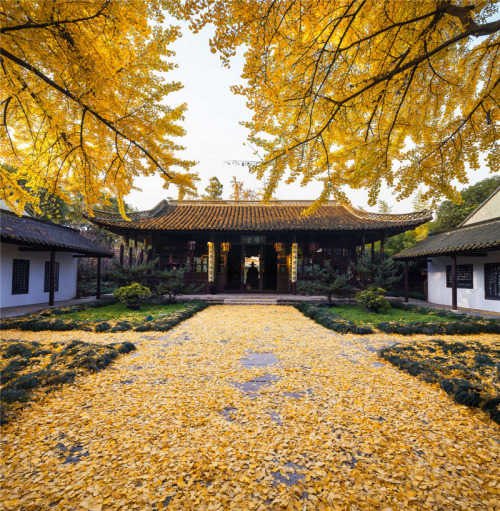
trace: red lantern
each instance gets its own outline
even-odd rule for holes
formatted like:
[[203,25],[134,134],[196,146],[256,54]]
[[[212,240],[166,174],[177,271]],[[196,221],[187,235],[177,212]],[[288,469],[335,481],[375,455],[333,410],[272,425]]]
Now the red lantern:
[[316,253],[318,250],[318,243],[314,242],[311,242],[309,246],[309,252],[312,254]]

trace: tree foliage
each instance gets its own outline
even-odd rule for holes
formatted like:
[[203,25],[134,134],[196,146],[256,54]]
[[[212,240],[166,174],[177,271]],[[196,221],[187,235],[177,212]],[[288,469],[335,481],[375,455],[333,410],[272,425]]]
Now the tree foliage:
[[250,189],[246,189],[244,186],[244,182],[237,179],[234,175],[230,183],[232,188],[232,192],[229,199],[238,200],[255,200],[259,198],[259,193],[256,192]]
[[423,184],[426,188],[424,199],[459,198],[452,181],[467,183],[466,168],[478,169],[482,153],[492,171],[498,171],[500,166],[499,125],[500,85],[500,20],[491,18],[497,11],[497,0],[484,0],[475,4],[468,0],[443,0],[413,1],[399,0],[273,1],[187,1],[184,10],[195,32],[212,21],[217,29],[211,43],[213,52],[218,51],[227,66],[238,47],[244,46],[246,61],[243,75],[248,85],[234,87],[234,93],[245,95],[254,113],[252,121],[245,124],[250,130],[249,141],[265,154],[264,162],[253,167],[259,177],[268,176],[265,199],[269,197],[286,174],[289,183],[299,179],[302,185],[319,178],[324,186],[320,200],[332,196],[346,201],[341,186],[369,189],[370,205],[375,204],[383,183],[392,188],[397,199],[408,198]]
[[205,188],[206,194],[202,196],[203,199],[208,200],[222,200],[223,188],[222,184],[216,176],[212,176],[209,181],[209,185]]
[[169,107],[163,102],[168,95],[182,87],[178,82],[167,83],[160,75],[176,66],[168,61],[174,54],[168,47],[179,35],[178,27],[162,25],[165,10],[175,13],[169,0],[139,0],[132,2],[113,0],[70,1],[64,0],[5,0],[1,8],[1,37],[0,60],[2,86],[0,96],[0,161],[17,169],[15,173],[1,171],[1,196],[11,208],[21,213],[28,203],[37,209],[39,202],[36,192],[41,186],[67,202],[74,193],[82,196],[88,209],[111,197],[118,197],[121,214],[125,215],[121,198],[131,190],[134,176],[159,174],[164,178],[164,186],[177,185],[181,190],[192,188],[196,176],[188,170],[194,163],[177,158],[176,154],[182,147],[172,140],[185,134],[180,125],[186,106]]
[[460,198],[461,202],[457,204],[450,201],[445,201],[439,205],[436,214],[436,219],[430,225],[430,232],[438,232],[448,230],[456,227],[462,222],[490,196],[500,185],[500,177],[497,176],[485,179],[471,186],[466,188],[460,192]]

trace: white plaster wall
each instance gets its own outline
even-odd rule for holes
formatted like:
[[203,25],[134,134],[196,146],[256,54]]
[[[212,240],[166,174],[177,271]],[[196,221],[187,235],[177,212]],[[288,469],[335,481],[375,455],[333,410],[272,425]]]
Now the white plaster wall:
[[[457,306],[461,307],[480,310],[496,312],[500,312],[500,300],[485,299],[484,280],[484,263],[500,262],[500,251],[487,252],[487,257],[465,257],[457,256],[457,264],[473,264],[473,289],[469,289],[457,288]],[[446,266],[451,264],[451,257],[434,257],[428,263],[428,302],[433,303],[452,306],[452,289],[446,287]]]
[[[2,243],[0,247],[0,306],[5,307],[43,303],[49,303],[49,293],[44,291],[44,280],[45,262],[50,261],[50,252],[20,252],[17,245]],[[55,292],[55,301],[71,299],[76,297],[77,275],[77,260],[72,253],[62,252],[56,252],[55,260],[59,263],[59,291]],[[12,285],[13,259],[30,259],[29,290],[28,294],[20,294],[12,295]]]

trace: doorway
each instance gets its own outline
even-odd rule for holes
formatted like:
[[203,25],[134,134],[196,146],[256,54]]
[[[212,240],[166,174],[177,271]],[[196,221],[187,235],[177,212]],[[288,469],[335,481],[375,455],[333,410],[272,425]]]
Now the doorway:
[[241,286],[241,269],[242,247],[241,245],[233,245],[227,254],[227,277],[226,290],[240,290]]
[[270,245],[263,245],[263,290],[270,291],[277,291],[277,253],[274,247]]

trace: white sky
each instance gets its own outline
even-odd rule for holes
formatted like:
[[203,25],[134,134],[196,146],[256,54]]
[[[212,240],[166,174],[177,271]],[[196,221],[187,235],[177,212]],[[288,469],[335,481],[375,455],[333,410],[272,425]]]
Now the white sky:
[[[183,24],[183,36],[170,47],[177,53],[173,60],[180,68],[166,74],[167,81],[179,81],[185,86],[181,91],[170,94],[167,98],[167,103],[173,106],[185,102],[188,106],[183,125],[188,134],[178,140],[187,150],[177,153],[182,158],[199,162],[193,169],[197,171],[201,180],[198,184],[198,193],[203,193],[211,176],[217,176],[224,186],[224,198],[228,198],[231,192],[230,181],[234,174],[249,188],[256,190],[262,188],[262,183],[245,167],[225,164],[226,160],[256,160],[250,147],[246,145],[247,130],[238,123],[251,119],[251,111],[245,107],[245,98],[231,93],[230,86],[243,83],[242,77],[243,59],[241,55],[234,57],[230,69],[222,67],[218,54],[211,54],[208,42],[213,29],[209,26],[195,35]],[[177,190],[174,186],[166,190],[162,188],[163,182],[161,176],[137,178],[134,184],[143,191],[133,191],[126,199],[129,204],[141,210],[148,210],[167,197],[177,198]],[[279,185],[277,199],[316,199],[322,188],[321,184],[316,182],[302,188],[299,183]],[[397,203],[389,190],[383,190],[379,197],[390,205],[394,214],[412,211],[411,198]],[[367,207],[368,193],[362,190],[349,190],[347,194],[353,205],[376,212],[378,207]],[[491,175],[484,165],[480,170],[469,173],[469,183],[473,184]]]

